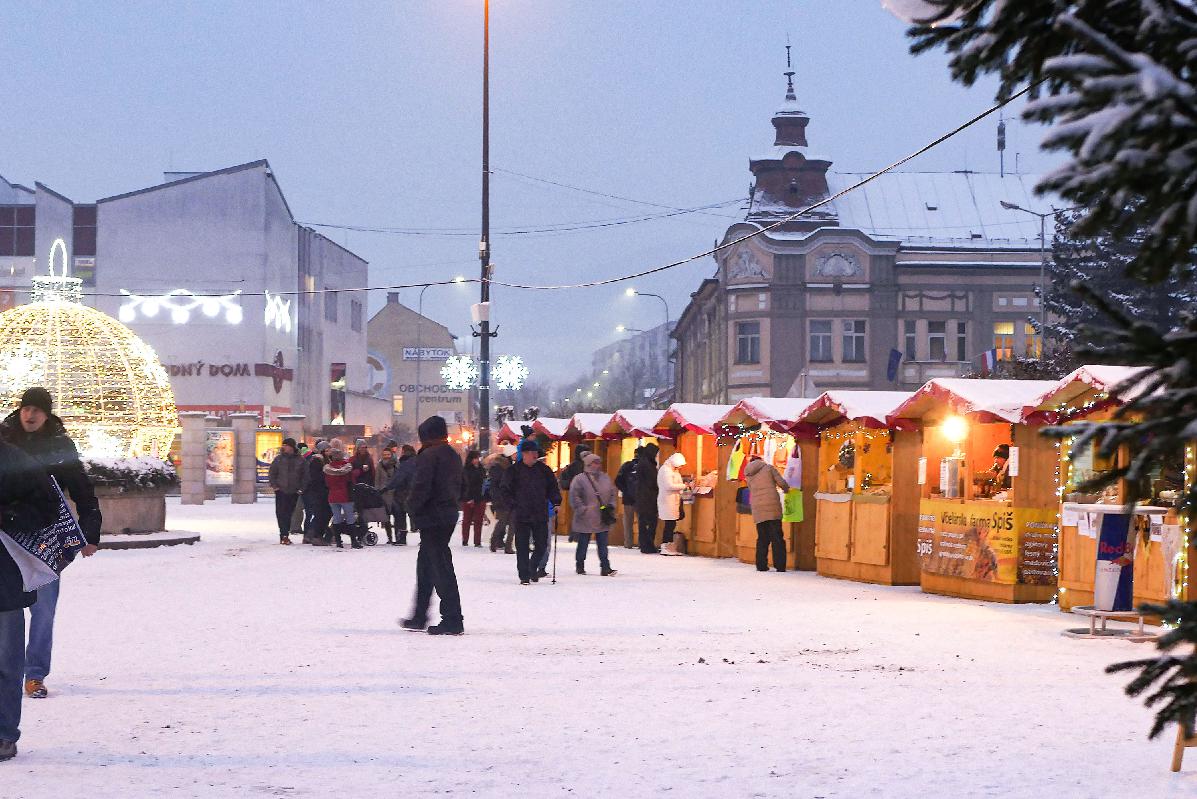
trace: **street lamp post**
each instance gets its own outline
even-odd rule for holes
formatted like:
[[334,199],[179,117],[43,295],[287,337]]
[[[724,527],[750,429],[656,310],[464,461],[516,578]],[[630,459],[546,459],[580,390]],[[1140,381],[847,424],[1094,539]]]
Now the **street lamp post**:
[[670,321],[670,313],[668,304],[666,300],[663,296],[657,294],[639,291],[633,288],[628,288],[625,293],[628,297],[645,296],[654,297],[661,301],[664,307],[665,313],[666,332],[668,336],[668,329]]
[[493,335],[490,328],[489,311],[491,269],[489,239],[489,9],[489,0],[484,0],[483,98],[482,103],[482,179],[481,234],[479,249],[481,268],[480,292],[481,316],[479,320],[480,358],[478,448],[483,451],[489,450],[491,442],[490,413],[490,341]]
[[1046,306],[1048,289],[1046,279],[1045,221],[1047,217],[1053,216],[1055,212],[1037,212],[1006,201],[1000,201],[1001,206],[1008,210],[1017,210],[1038,217],[1040,224],[1039,239],[1040,261],[1040,336],[1041,340],[1040,357],[1045,354],[1047,333],[1046,326],[1047,310]]

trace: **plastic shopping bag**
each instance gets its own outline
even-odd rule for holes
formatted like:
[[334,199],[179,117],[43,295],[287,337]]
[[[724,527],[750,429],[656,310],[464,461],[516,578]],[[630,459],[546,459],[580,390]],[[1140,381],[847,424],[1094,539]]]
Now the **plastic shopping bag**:
[[799,489],[791,489],[785,492],[783,500],[783,514],[782,521],[787,523],[796,522],[801,522],[804,520],[803,497],[803,492]]

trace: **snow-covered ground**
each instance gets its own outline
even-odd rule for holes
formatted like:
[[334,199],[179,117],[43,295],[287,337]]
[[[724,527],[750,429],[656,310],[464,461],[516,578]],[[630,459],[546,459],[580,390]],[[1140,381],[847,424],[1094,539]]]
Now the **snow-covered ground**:
[[444,794],[486,796],[685,797],[1176,797],[1197,795],[1197,750],[1180,776],[1168,772],[1172,736],[1148,743],[1149,713],[1120,692],[1124,678],[1103,675],[1104,664],[1150,652],[1149,645],[1064,639],[1060,629],[1082,623],[1049,607],[1009,607],[825,579],[807,573],[761,574],[739,562],[651,556],[614,548],[615,577],[575,576],[570,551],[562,548],[558,584],[518,585],[512,557],[453,546],[465,607],[466,637],[442,638],[400,631],[394,622],[410,605],[416,547],[343,551],[276,545],[270,505],[230,507],[227,500],[201,508],[169,507],[171,528],[203,532],[204,542],[192,547],[103,553],[68,569],[60,603],[51,698],[26,702],[20,758],[0,766],[0,796],[16,799],[177,796],[400,797]]

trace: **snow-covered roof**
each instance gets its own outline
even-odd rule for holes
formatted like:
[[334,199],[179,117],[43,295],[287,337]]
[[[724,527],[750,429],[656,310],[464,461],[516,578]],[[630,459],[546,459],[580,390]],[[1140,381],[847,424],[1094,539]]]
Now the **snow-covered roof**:
[[518,441],[523,437],[519,427],[522,423],[509,420],[504,422],[500,428],[495,435],[496,442],[514,442]]
[[654,436],[658,423],[662,418],[664,414],[661,410],[637,410],[620,410],[611,416],[610,420],[603,430],[604,436],[615,438],[637,435],[642,436]]
[[567,437],[596,438],[602,436],[604,428],[611,419],[613,414],[605,413],[577,413],[572,418],[567,433]]
[[797,422],[821,427],[844,420],[858,421],[866,425],[882,427],[887,425],[887,417],[891,414],[912,396],[912,392],[852,390],[830,390],[825,392],[799,414]]
[[787,397],[783,398],[753,397],[741,400],[719,421],[719,425],[736,425],[748,422],[759,423],[780,432],[786,432],[797,421],[798,415],[814,400],[810,398],[799,398]]
[[[891,172],[880,176],[811,214],[833,212],[840,227],[860,230],[875,238],[900,240],[904,250],[916,250],[920,247],[978,249],[1033,249],[1038,246],[1039,220],[1030,214],[1001,207],[1002,200],[1036,211],[1050,211],[1050,198],[1037,197],[1032,193],[1039,176],[969,172]],[[754,198],[748,216],[749,221],[768,223],[792,214],[795,210],[763,194]],[[868,177],[871,173],[827,172],[828,188],[833,195]],[[810,232],[769,232],[770,239],[806,238]]]
[[712,434],[717,423],[735,406],[731,405],[713,405],[689,403],[675,403],[669,407],[665,414],[657,423],[657,428],[674,430],[679,428],[703,434]]
[[540,417],[533,422],[532,426],[534,430],[552,439],[557,440],[564,438],[569,427],[571,420],[567,418]]
[[926,383],[890,415],[888,421],[893,424],[900,419],[922,419],[944,408],[955,415],[978,417],[978,421],[1004,421],[1012,423],[1022,423],[1034,407],[1036,400],[1056,385],[1056,381],[1032,380],[998,380],[951,378],[935,378]]
[[[1040,396],[1033,406],[1040,410],[1051,410],[1062,404],[1066,404],[1086,395],[1099,393],[1112,394],[1117,387],[1146,371],[1146,367],[1134,367],[1107,365],[1083,365],[1054,385],[1052,389]],[[1119,398],[1125,400],[1133,399],[1139,392],[1133,389],[1120,393]]]

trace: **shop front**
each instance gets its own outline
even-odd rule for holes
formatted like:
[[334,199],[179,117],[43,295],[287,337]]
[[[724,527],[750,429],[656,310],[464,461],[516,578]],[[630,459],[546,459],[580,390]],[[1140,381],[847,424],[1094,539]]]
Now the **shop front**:
[[1007,602],[1048,602],[1056,595],[1056,561],[1059,466],[1059,443],[1042,435],[1040,424],[1027,423],[1029,412],[1055,381],[983,380],[940,378],[929,381],[887,419],[892,428],[914,421],[922,431],[922,448],[915,467],[920,499],[916,548],[920,565],[920,584],[923,591],[960,597]]
[[800,440],[813,438],[818,441],[817,458],[810,468],[817,476],[815,523],[815,555],[819,575],[890,585],[918,585],[921,577],[917,548],[919,501],[917,471],[920,445],[918,430],[909,423],[896,430],[888,427],[887,417],[912,396],[909,392],[862,391],[827,391],[800,414],[792,432]]
[[674,451],[682,453],[687,460],[682,472],[689,485],[685,507],[686,518],[680,521],[677,528],[685,540],[686,553],[711,557],[730,557],[735,554],[729,546],[720,552],[717,530],[716,489],[718,482],[718,451],[715,426],[734,406],[728,405],[711,405],[676,403],[670,407],[657,423],[656,431],[662,439],[668,439],[672,444]]

